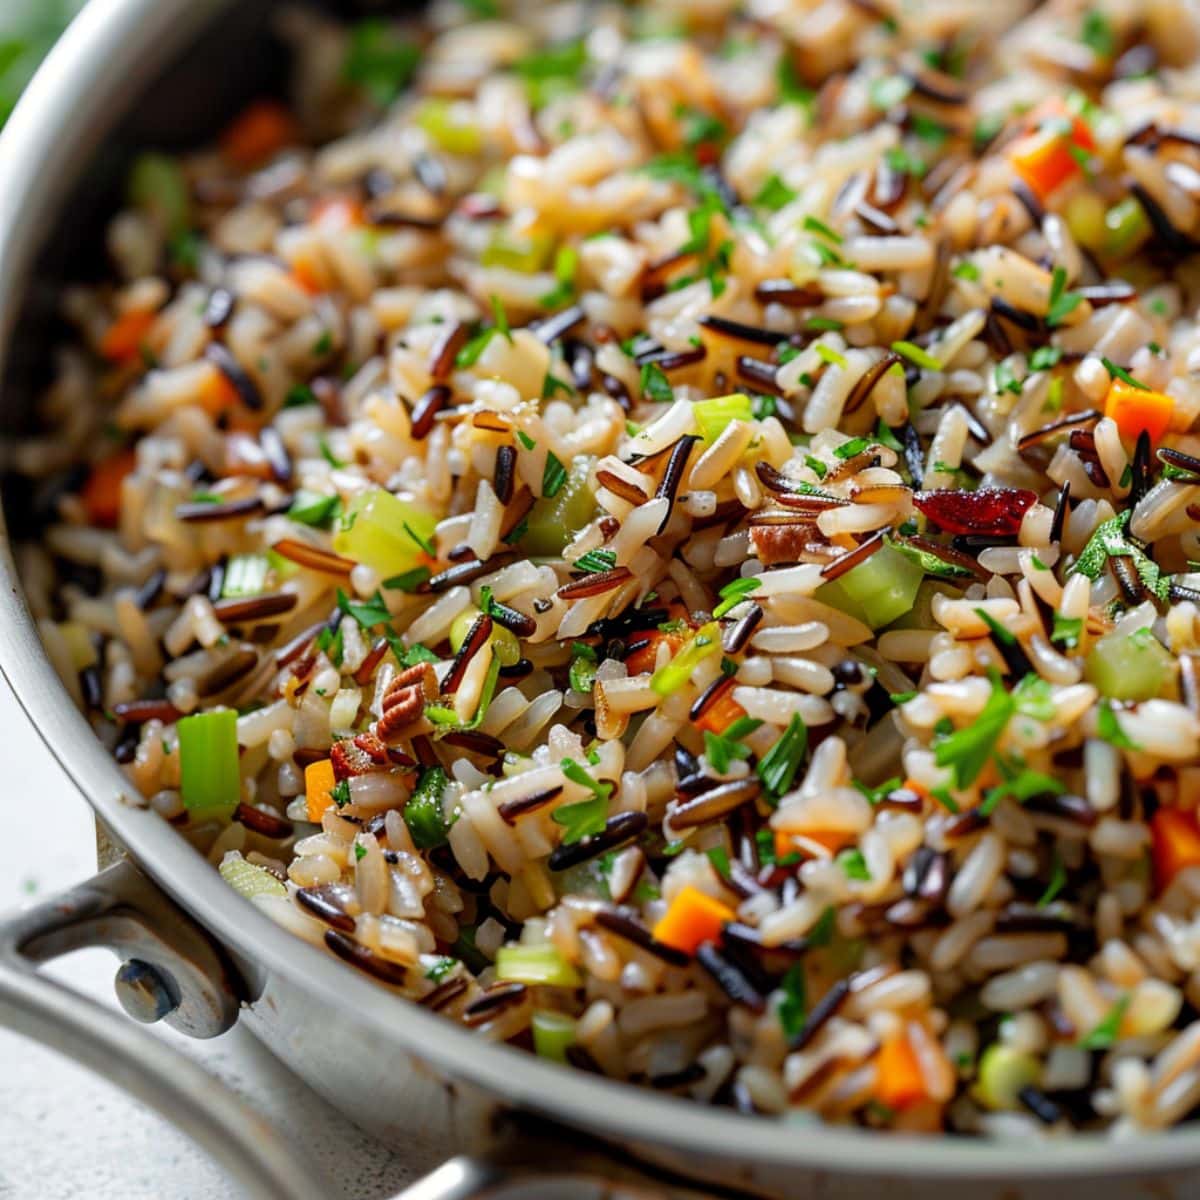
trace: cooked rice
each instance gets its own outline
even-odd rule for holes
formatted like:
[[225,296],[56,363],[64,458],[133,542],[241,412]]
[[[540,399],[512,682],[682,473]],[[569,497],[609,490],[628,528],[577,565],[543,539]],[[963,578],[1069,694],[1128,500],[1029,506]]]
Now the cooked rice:
[[[1199,572],[1200,462],[1196,248],[1200,233],[1199,25],[1183,3],[932,5],[547,5],[501,0],[491,21],[439,4],[425,24],[338,27],[308,14],[287,23],[307,47],[294,110],[259,104],[208,151],[140,160],[109,234],[113,279],[63,298],[78,332],[43,403],[44,434],[14,448],[13,463],[39,481],[40,538],[18,550],[46,652],[140,793],[271,917],[389,987],[493,1038],[707,1103],[893,1129],[1042,1137],[1074,1129],[1155,1130],[1191,1118],[1200,1102]],[[236,709],[236,770],[203,805],[205,760],[181,722]],[[1013,1094],[995,1080],[1004,1054],[1034,1083]]]

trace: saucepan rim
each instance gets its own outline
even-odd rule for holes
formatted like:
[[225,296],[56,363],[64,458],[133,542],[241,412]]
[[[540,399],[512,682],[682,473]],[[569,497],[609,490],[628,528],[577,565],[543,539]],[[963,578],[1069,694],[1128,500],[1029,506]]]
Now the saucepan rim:
[[[393,994],[286,931],[246,904],[164,820],[128,800],[129,784],[74,705],[42,649],[18,580],[6,531],[0,526],[0,668],[51,753],[93,808],[146,871],[208,930],[247,959],[325,1002],[360,1014],[364,1037],[394,1044],[455,1078],[468,1081],[516,1108],[527,1109],[627,1145],[648,1144],[745,1163],[842,1173],[971,1180],[1087,1176],[1178,1170],[1200,1165],[1200,1126],[1119,1142],[1088,1134],[1039,1145],[1015,1163],[1014,1145],[953,1137],[917,1138],[746,1117],[555,1066],[511,1047],[491,1043]],[[45,214],[55,211],[91,161],[94,151],[156,71],[166,66],[203,22],[219,15],[234,0],[92,0],[41,68],[0,138],[0,371],[4,371],[12,332],[46,226]]]

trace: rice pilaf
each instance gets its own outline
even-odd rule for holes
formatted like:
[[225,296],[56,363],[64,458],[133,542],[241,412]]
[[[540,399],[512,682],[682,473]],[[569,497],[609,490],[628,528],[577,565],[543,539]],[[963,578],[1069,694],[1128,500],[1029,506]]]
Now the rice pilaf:
[[47,653],[140,794],[254,903],[291,931],[447,1018],[578,1068],[743,1110],[908,1131],[1030,1136],[1161,1130],[1200,1106],[1200,463],[1196,244],[1200,231],[1200,26],[1182,2],[898,5],[852,0],[552,5],[445,0],[420,23],[335,26],[303,11],[285,17],[299,65],[293,106],[257,100],[206,151],[139,157],[107,237],[114,278],[64,297],[78,332],[41,407],[45,434],[12,447],[12,465],[35,480],[44,529],[18,556]]

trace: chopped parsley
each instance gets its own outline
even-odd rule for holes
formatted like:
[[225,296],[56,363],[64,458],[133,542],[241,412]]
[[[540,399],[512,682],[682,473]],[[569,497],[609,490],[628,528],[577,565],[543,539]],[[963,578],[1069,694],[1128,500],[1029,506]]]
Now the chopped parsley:
[[808,741],[807,728],[798,713],[793,715],[784,733],[758,763],[756,771],[769,797],[776,800],[790,790],[798,770],[807,752]]
[[347,81],[363,88],[377,105],[386,106],[410,83],[417,70],[421,57],[421,50],[417,45],[400,35],[392,26],[378,19],[360,21],[351,30],[348,49],[342,67],[342,74]]
[[989,760],[1015,709],[1015,701],[1002,685],[998,674],[992,674],[991,679],[992,691],[983,709],[971,724],[948,734],[937,743],[935,750],[935,760],[938,766],[952,768],[958,788],[968,787],[976,780]]
[[551,451],[547,457],[543,473],[542,494],[544,498],[552,498],[560,491],[567,479],[567,471],[561,462]]
[[720,774],[724,774],[732,761],[749,759],[751,751],[740,739],[752,733],[763,724],[761,720],[744,716],[734,720],[720,735],[705,729],[704,734],[705,757],[714,770]]
[[1097,718],[1097,732],[1101,738],[1119,749],[1137,750],[1141,747],[1131,739],[1122,728],[1109,700],[1104,699],[1099,703]]
[[564,806],[555,810],[552,816],[554,822],[564,827],[563,844],[572,844],[603,831],[607,820],[608,806],[613,784],[596,781],[581,765],[570,758],[564,758],[561,764],[564,776],[569,780],[590,790],[593,794],[590,799]]
[[644,395],[649,399],[657,403],[671,403],[674,399],[674,393],[671,385],[661,367],[654,363],[645,363],[641,369],[641,387]]
[[849,848],[843,850],[837,855],[835,860],[849,879],[860,881],[870,881],[872,877],[861,850],[857,848]]
[[572,565],[575,569],[590,573],[599,573],[611,570],[616,566],[616,552],[608,549],[593,549],[576,559]]
[[1092,1051],[1104,1051],[1112,1047],[1117,1040],[1120,1025],[1132,998],[1127,993],[1117,1000],[1103,1019],[1077,1043],[1081,1048]]
[[382,582],[382,587],[386,590],[398,590],[411,593],[415,591],[432,576],[428,567],[421,566],[390,577]]
[[777,1008],[777,1014],[785,1036],[789,1041],[799,1035],[804,1026],[807,1016],[807,1001],[806,984],[803,963],[794,963],[788,969],[780,983],[781,998]]
[[910,341],[894,341],[890,347],[892,351],[907,359],[920,368],[939,372],[943,370],[943,364],[923,349]]
[[1065,867],[1060,855],[1056,849],[1053,858],[1051,877],[1046,888],[1036,903],[1038,908],[1043,908],[1049,905],[1061,892],[1068,882]]
[[1053,626],[1051,636],[1051,641],[1062,645],[1066,649],[1073,649],[1078,646],[1084,623],[1083,618],[1068,618],[1056,612],[1053,615]]
[[1065,290],[1066,280],[1066,269],[1060,266],[1053,270],[1046,322],[1052,327],[1062,324],[1065,319],[1084,299],[1080,293]]
[[1134,378],[1126,369],[1115,364],[1106,357],[1102,357],[1101,361],[1111,378],[1118,379],[1137,390],[1151,390],[1147,385]]
[[753,202],[756,206],[766,208],[772,211],[778,211],[796,199],[799,194],[784,183],[778,174],[772,174],[762,186],[754,198]]

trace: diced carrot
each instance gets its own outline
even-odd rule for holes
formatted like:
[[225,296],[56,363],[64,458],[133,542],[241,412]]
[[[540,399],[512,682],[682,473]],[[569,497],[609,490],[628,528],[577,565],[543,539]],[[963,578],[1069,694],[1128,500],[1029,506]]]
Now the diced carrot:
[[1160,892],[1168,886],[1179,872],[1188,867],[1200,865],[1200,826],[1195,813],[1160,806],[1151,819],[1152,854],[1156,884]]
[[911,777],[906,777],[902,785],[902,789],[910,791],[924,798],[928,798],[930,794],[928,788]]
[[215,366],[211,366],[206,378],[201,386],[198,398],[201,405],[209,415],[215,419],[239,403],[240,398],[236,388],[223,372]]
[[1108,390],[1105,408],[1106,415],[1115,421],[1122,437],[1128,442],[1135,442],[1143,430],[1149,434],[1152,443],[1159,442],[1169,427],[1174,409],[1174,400],[1169,396],[1160,392],[1133,387],[1121,379],[1113,379]]
[[907,1037],[902,1035],[885,1038],[877,1058],[876,1099],[890,1109],[901,1110],[924,1099],[926,1095],[923,1074],[918,1060]]
[[630,641],[639,643],[626,657],[625,662],[629,675],[651,672],[655,669],[658,646],[665,641],[673,657],[687,640],[687,633],[666,633],[656,630],[645,634],[637,633],[631,635]]
[[685,885],[672,901],[666,912],[653,928],[653,935],[660,942],[691,954],[704,942],[718,939],[725,924],[734,920],[735,914],[729,907],[691,885]]
[[91,524],[111,528],[118,523],[121,507],[121,491],[124,478],[132,472],[136,464],[136,456],[132,448],[120,451],[95,465],[81,491],[81,496]]
[[229,161],[244,169],[252,169],[263,164],[296,137],[295,123],[285,106],[273,101],[260,101],[251,105],[225,129],[220,142],[222,152]]
[[336,781],[331,760],[326,759],[312,763],[305,768],[306,804],[308,821],[319,823],[324,813],[333,802],[331,793]]
[[1013,145],[1009,153],[1010,164],[1040,200],[1044,201],[1064,183],[1079,174],[1081,167],[1075,156],[1078,152],[1092,153],[1097,147],[1089,126],[1080,116],[1070,113],[1060,99],[1046,103],[1030,114],[1029,124],[1031,132]]
[[310,223],[324,231],[335,232],[357,227],[365,223],[365,209],[361,202],[350,197],[330,197],[317,203],[310,214]]
[[736,721],[746,716],[746,710],[732,696],[735,680],[730,677],[721,688],[715,698],[711,700],[702,714],[693,723],[697,729],[719,735]]
[[147,335],[157,316],[152,310],[134,309],[121,314],[109,327],[101,339],[100,350],[104,358],[113,363],[126,363],[138,358]]

